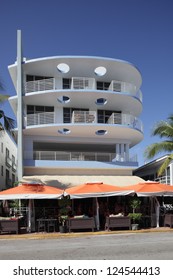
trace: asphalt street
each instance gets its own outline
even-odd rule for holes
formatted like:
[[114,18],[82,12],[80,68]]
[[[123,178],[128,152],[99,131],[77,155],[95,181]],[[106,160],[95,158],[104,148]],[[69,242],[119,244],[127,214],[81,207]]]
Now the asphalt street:
[[19,240],[5,239],[0,239],[0,260],[52,260],[129,260],[127,259],[136,260],[173,260],[173,232],[153,232],[149,233],[125,233],[105,235],[94,235],[69,237],[65,237],[49,239],[27,239]]

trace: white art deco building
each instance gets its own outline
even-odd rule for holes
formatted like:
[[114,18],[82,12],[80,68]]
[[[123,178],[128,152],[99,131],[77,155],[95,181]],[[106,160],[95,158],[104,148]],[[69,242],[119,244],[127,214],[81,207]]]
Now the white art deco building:
[[[9,101],[15,114],[23,120],[22,129],[22,140],[18,140],[19,155],[18,159],[23,161],[22,170],[23,178],[32,180],[40,179],[44,181],[56,181],[60,185],[72,185],[90,181],[102,181],[115,184],[124,185],[136,182],[141,179],[131,175],[138,165],[136,156],[131,157],[130,149],[139,143],[143,138],[143,130],[142,123],[139,117],[142,110],[142,94],[140,90],[142,81],[141,74],[135,66],[128,62],[109,58],[80,56],[56,56],[33,59],[23,59],[20,67],[20,60],[9,66],[9,72],[17,93],[18,85],[21,81],[21,111],[20,107],[20,91],[16,96],[10,97]],[[16,135],[19,131],[19,126]]]

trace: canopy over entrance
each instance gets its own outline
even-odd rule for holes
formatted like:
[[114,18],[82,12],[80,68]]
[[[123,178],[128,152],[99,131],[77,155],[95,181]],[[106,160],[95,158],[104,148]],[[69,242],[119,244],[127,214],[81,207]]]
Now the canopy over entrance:
[[22,180],[22,182],[28,183],[33,181],[36,182],[47,185],[54,186],[65,189],[66,188],[72,187],[84,184],[87,182],[104,182],[105,184],[119,186],[119,187],[124,186],[137,184],[144,181],[142,178],[135,176],[130,176],[104,175],[35,175],[33,176],[24,176]]
[[59,189],[55,187],[45,185],[41,184],[29,184],[25,183],[16,187],[5,190],[0,192],[0,200],[7,200],[14,199],[12,200],[19,199],[52,199],[61,198],[63,194],[63,190]]

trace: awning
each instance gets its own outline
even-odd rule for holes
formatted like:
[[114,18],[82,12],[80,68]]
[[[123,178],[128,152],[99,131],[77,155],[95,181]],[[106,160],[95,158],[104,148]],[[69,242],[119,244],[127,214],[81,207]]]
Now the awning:
[[104,184],[103,182],[96,182],[94,183],[87,183],[69,188],[66,189],[64,193],[64,195],[69,195],[71,199],[72,198],[82,198],[97,197],[101,197],[118,196],[127,195],[133,192],[134,191],[129,190],[125,190],[125,188],[115,186],[111,185]]
[[61,198],[63,194],[63,190],[50,186],[45,185],[41,184],[30,184],[24,183],[16,187],[5,190],[0,192],[0,200],[20,199],[50,199]]
[[137,184],[128,186],[125,187],[129,189],[129,190],[133,190],[137,195],[138,196],[154,196],[152,197],[161,196],[173,196],[173,186],[168,185],[153,181],[144,181],[146,182],[141,182]]
[[101,175],[37,175],[33,176],[24,176],[22,180],[24,182],[37,182],[57,187],[63,189],[87,183],[100,182],[102,182],[106,184],[118,186],[125,186],[129,185],[138,184],[139,182],[143,182],[145,181],[141,178],[136,176],[121,176]]

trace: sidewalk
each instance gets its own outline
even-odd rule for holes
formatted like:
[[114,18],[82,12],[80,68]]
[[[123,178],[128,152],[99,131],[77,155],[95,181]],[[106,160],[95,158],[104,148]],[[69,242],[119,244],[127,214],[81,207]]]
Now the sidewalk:
[[86,232],[80,232],[62,233],[56,232],[50,233],[44,232],[40,232],[20,234],[0,234],[0,240],[4,240],[31,239],[51,239],[70,238],[88,236],[102,235],[119,234],[136,234],[152,232],[154,233],[157,232],[173,232],[173,228],[165,227],[160,227],[158,228],[142,229],[134,231],[130,230],[125,230],[117,231],[119,230],[113,231],[106,231]]

